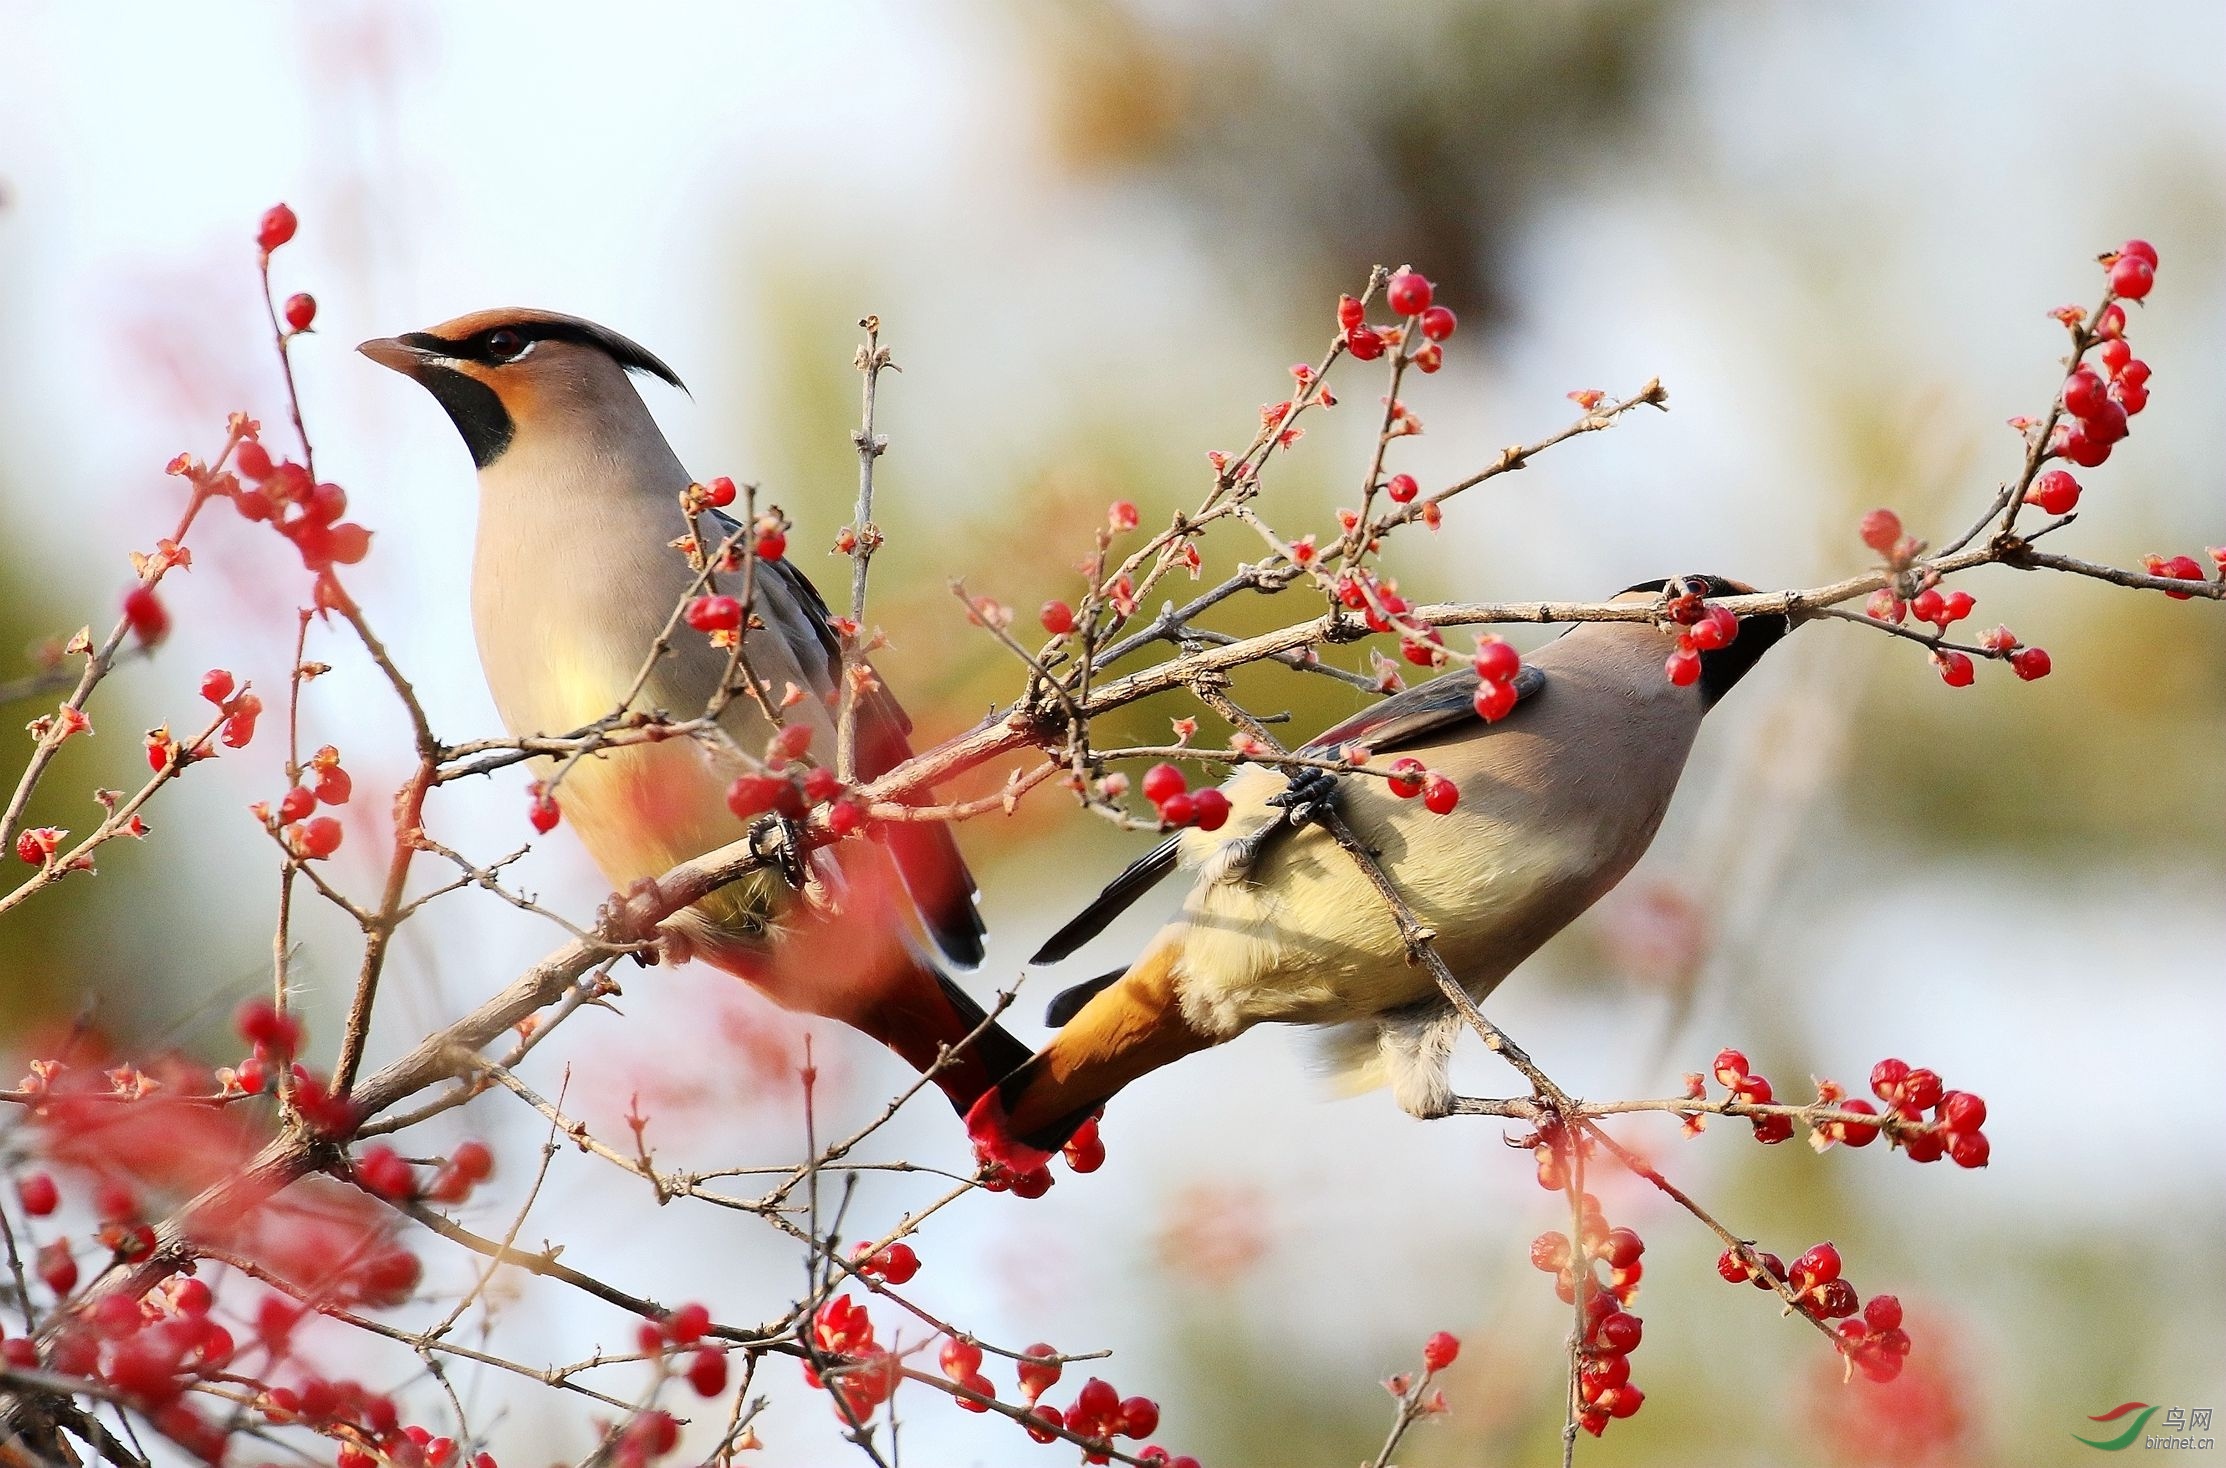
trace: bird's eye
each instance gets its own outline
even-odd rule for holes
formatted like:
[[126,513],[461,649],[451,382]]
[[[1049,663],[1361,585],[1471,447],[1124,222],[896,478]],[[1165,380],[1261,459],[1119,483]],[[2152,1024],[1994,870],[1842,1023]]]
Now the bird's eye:
[[489,356],[497,361],[510,361],[522,354],[527,344],[525,339],[517,330],[501,329],[492,333],[487,340],[486,347]]

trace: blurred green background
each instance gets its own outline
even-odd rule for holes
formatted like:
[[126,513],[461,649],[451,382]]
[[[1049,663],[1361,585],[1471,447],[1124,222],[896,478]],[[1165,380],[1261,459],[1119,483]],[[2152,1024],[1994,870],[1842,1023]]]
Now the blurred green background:
[[[964,727],[1014,686],[1009,657],[964,624],[947,579],[1027,609],[1063,594],[1107,500],[1133,498],[1149,524],[1204,492],[1206,449],[1240,447],[1371,264],[1414,263],[1463,319],[1399,465],[1441,483],[1568,420],[1567,391],[1666,382],[1672,403],[1494,482],[1391,561],[1410,594],[1590,597],[1652,575],[1710,569],[1768,586],[1816,584],[1860,566],[1855,516],[1889,503],[1923,536],[1957,531],[2017,459],[2004,419],[2046,404],[2062,337],[2046,310],[2100,293],[2092,256],[2135,234],[2158,245],[2160,284],[2131,329],[2155,393],[2061,546],[2122,565],[2219,541],[2226,368],[2226,14],[2214,6],[1654,4],[982,4],[858,7],[220,4],[184,10],[0,3],[0,680],[31,665],[15,651],[112,615],[126,564],[177,512],[168,455],[212,446],[231,407],[284,421],[253,282],[252,221],[279,196],[304,218],[277,276],[323,302],[298,361],[321,463],[379,535],[359,590],[449,737],[493,731],[463,605],[474,482],[445,421],[346,347],[494,303],[576,310],[644,340],[692,385],[650,400],[694,471],[759,480],[797,521],[792,554],[830,586],[841,568],[816,554],[849,515],[855,318],[878,311],[904,375],[888,380],[875,618],[891,630],[883,667],[929,738]],[[1811,1333],[1713,1278],[1714,1241],[1628,1178],[1599,1183],[1610,1216],[1648,1238],[1642,1415],[1582,1451],[1596,1464],[2074,1463],[2085,1417],[2126,1400],[2226,1408],[2221,1116],[2221,620],[2216,607],[2001,571],[1971,579],[1980,610],[2054,653],[2054,677],[1946,690],[1913,648],[1830,624],[1802,632],[1713,719],[1663,840],[1627,886],[1509,985],[1492,1012],[1580,1095],[1662,1094],[1729,1043],[1790,1092],[1900,1053],[1989,1098],[1995,1165],[1979,1175],[1635,1121],[1618,1128],[1743,1231],[1784,1254],[1835,1237],[1859,1288],[1900,1293],[1919,1347],[1901,1384],[1841,1386]],[[1266,1032],[1137,1087],[1107,1120],[1112,1163],[1030,1207],[986,1198],[929,1227],[921,1296],[997,1340],[1114,1348],[1110,1377],[1167,1405],[1162,1440],[1217,1467],[1357,1463],[1380,1444],[1391,1404],[1374,1386],[1441,1327],[1465,1336],[1447,1416],[1407,1439],[1405,1464],[1547,1462],[1558,1423],[1561,1310],[1524,1248],[1558,1213],[1489,1126],[1412,1124],[1380,1096],[1331,1102],[1294,1037]],[[87,1005],[124,1037],[227,1057],[222,1016],[267,965],[274,862],[241,808],[280,793],[270,733],[160,803],[154,837],[0,921],[0,1030],[10,1055]],[[795,1154],[798,1025],[712,973],[649,973],[535,1062],[603,1126],[643,1095],[665,1163],[706,1167]],[[33,809],[38,821],[85,826],[91,786],[136,778],[141,728],[198,717],[193,688],[212,664],[279,685],[300,581],[264,537],[224,523],[200,542],[169,646],[118,675]],[[564,1159],[532,1225],[631,1286],[756,1320],[795,1292],[794,1257],[769,1232],[636,1198],[586,1159]],[[1143,843],[1042,801],[966,831],[997,944],[976,988],[1012,981],[1032,943]],[[457,900],[405,943],[376,1051],[456,1012],[550,944],[528,915]],[[1298,534],[1354,498],[1377,389],[1355,377],[1276,478],[1269,517]],[[390,789],[408,745],[398,715],[336,640],[304,737],[341,743],[361,790]],[[494,1345],[567,1360],[627,1337],[612,1313],[526,1290],[497,1321]],[[1051,1452],[928,1400],[900,1399],[910,1462],[1028,1464]],[[490,1379],[471,1385],[505,1462],[585,1452],[587,1420]],[[524,840],[522,776],[450,798],[435,833],[488,857]],[[763,1463],[836,1461],[827,1411],[776,1367]],[[311,913],[301,930],[306,1001],[329,1039],[352,964],[346,931]],[[814,1025],[844,1112],[862,1120],[899,1079],[887,1056]],[[521,868],[548,900],[586,914],[602,889],[562,831]],[[1315,728],[1354,706],[1329,682],[1255,672],[1244,693]],[[383,802],[359,797],[338,875],[369,889]],[[890,1147],[955,1164],[956,1130],[923,1107]],[[1148,903],[1076,965],[1115,960],[1165,912]],[[923,1194],[877,1179],[857,1206],[883,1220]],[[1225,617],[1240,632],[1305,614],[1290,597]],[[524,1155],[535,1129],[496,1111],[474,1123]],[[1160,738],[1173,701],[1121,719],[1120,737]],[[1472,1055],[1463,1087],[1504,1094],[1509,1077]]]

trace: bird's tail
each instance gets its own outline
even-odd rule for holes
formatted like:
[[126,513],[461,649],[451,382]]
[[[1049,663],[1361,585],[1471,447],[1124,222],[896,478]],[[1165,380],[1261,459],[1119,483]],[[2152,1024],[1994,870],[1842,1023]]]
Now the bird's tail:
[[1184,1017],[1172,981],[1180,944],[1167,944],[1149,951],[1117,981],[1096,994],[1047,1045],[974,1103],[966,1122],[980,1157],[1021,1172],[1042,1164],[1123,1086],[1151,1071],[1218,1042],[1195,1028]]
[[947,1048],[951,1053],[931,1079],[963,1118],[981,1096],[1030,1058],[1027,1047],[999,1024],[968,994],[924,956],[915,955],[916,971],[909,981],[889,987],[882,998],[852,1022],[924,1073],[935,1067]]

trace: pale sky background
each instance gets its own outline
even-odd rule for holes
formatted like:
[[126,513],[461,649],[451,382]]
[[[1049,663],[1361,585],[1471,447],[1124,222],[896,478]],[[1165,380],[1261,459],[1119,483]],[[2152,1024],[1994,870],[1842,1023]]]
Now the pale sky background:
[[[448,737],[494,730],[464,607],[474,494],[468,459],[425,397],[348,348],[494,303],[551,306],[610,323],[673,363],[695,394],[644,389],[695,472],[774,476],[806,571],[848,511],[849,445],[780,417],[805,380],[842,380],[858,314],[878,311],[906,371],[887,386],[884,494],[949,522],[891,558],[1033,606],[1028,494],[1130,462],[1147,520],[1198,492],[1202,451],[1237,440],[1326,326],[1329,305],[1195,198],[1061,166],[1043,139],[1061,98],[1017,7],[669,5],[626,15],[572,4],[79,6],[0,3],[0,522],[44,573],[25,624],[64,630],[110,613],[129,545],[147,545],[178,502],[162,462],[213,445],[230,406],[283,421],[253,283],[253,221],[281,197],[304,221],[276,272],[322,304],[296,359],[321,464],[380,538],[353,581]],[[2045,405],[2060,339],[2045,310],[2099,293],[2093,254],[2140,233],[2164,256],[2157,292],[2135,328],[2155,394],[2064,546],[2121,564],[2221,540],[2226,10],[1875,6],[1705,6],[1670,32],[1631,149],[1581,154],[1492,271],[1517,310],[1499,335],[1462,338],[1424,394],[1414,473],[1448,476],[1567,421],[1566,390],[1666,381],[1674,408],[1565,447],[1459,515],[1404,574],[1447,595],[1586,596],[1664,571],[1711,569],[1778,586],[1825,580],[1860,565],[1852,514],[1882,499],[1959,525],[2017,455],[2003,418]],[[1975,584],[1982,611],[2061,651],[2046,685],[1990,676],[1954,695],[1906,650],[1829,625],[1796,637],[1714,721],[1646,881],[1680,882],[1679,849],[1783,879],[1724,900],[1744,941],[1676,1032],[1658,995],[1556,966],[1516,978],[1491,1011],[1578,1094],[1658,1094],[1731,1042],[1788,1090],[1901,1053],[1988,1097],[1994,1166],[1976,1175],[1871,1153],[1820,1159],[1635,1123],[1623,1129],[1787,1256],[1837,1228],[1855,1277],[1965,1344],[1985,1461],[2037,1461],[2080,1416],[2126,1399],[2222,1406],[2220,951],[2226,935],[2215,805],[2182,737],[2091,831],[2193,821],[2214,829],[2176,855],[2130,840],[2028,849],[1864,820],[1869,745],[1918,770],[2030,718],[2074,743],[2127,715],[2099,690],[2122,658],[2200,671],[2216,713],[2217,608],[2125,609],[2126,593],[1998,575]],[[924,1233],[918,1295],[1001,1343],[1112,1348],[1111,1379],[1167,1405],[1161,1442],[1246,1463],[1239,1395],[1374,1421],[1378,1380],[1440,1327],[1485,1343],[1427,1462],[1554,1395],[1560,1310],[1523,1251],[1557,1213],[1490,1128],[1413,1124],[1382,1097],[1329,1101],[1295,1037],[1267,1032],[1141,1085],[1107,1120],[1111,1165],[1035,1204],[973,1199]],[[1650,1240],[1645,1414],[1585,1456],[1591,1462],[1838,1461],[1802,1424],[1817,1342],[1713,1281],[1711,1239],[1624,1179],[1601,1190]],[[762,1022],[727,979],[695,970],[629,975],[626,1017],[591,1015],[538,1062],[549,1087],[570,1057],[585,1111],[607,1125],[637,1086],[659,1100],[661,1161],[700,1167],[795,1154],[796,1109],[706,1038]],[[608,1168],[565,1157],[524,1236],[567,1239],[567,1261],[662,1298],[704,1293],[722,1319],[757,1320],[799,1288],[797,1260],[758,1224],[649,1202]],[[262,537],[219,525],[172,600],[179,631],[102,726],[127,731],[183,713],[212,662],[279,684],[298,580]],[[238,810],[275,792],[274,747],[181,790],[167,859],[237,906],[237,948],[128,989],[165,1020],[267,953],[268,861]],[[1041,934],[1139,847],[1051,824],[1049,855],[975,832],[996,947],[974,988],[1010,981]],[[550,931],[507,907],[461,904],[409,949],[381,1047],[466,1006],[550,946]],[[405,750],[381,690],[348,661],[307,700],[312,742],[341,739],[366,787]],[[472,1387],[505,1464],[580,1456],[593,1441],[579,1405],[483,1380]],[[902,1398],[906,1462],[1008,1464],[1067,1460],[911,1389]],[[570,1360],[631,1336],[613,1314],[536,1286],[503,1316],[496,1348]],[[828,1409],[774,1361],[764,1464],[839,1462]],[[525,839],[522,775],[455,792],[441,826],[486,857]],[[1344,35],[1322,9],[1256,4],[1210,25],[1173,6],[1141,7],[1164,37],[1223,27]],[[561,832],[522,868],[546,899],[586,915],[605,889]],[[899,1078],[893,1060],[815,1027],[861,1118]],[[937,708],[903,654],[969,635],[931,596],[884,665],[900,694]],[[1065,974],[1030,978],[1023,1012],[1148,932],[1168,908],[1149,901]],[[923,1102],[885,1152],[958,1165],[958,1132]],[[1165,1262],[1169,1233],[1259,1253],[1226,1280]],[[1350,422],[1319,435],[1328,485],[1359,476]],[[329,930],[304,967],[328,1007],[347,961]],[[890,1220],[920,1189],[869,1184],[859,1214]],[[524,1172],[535,1129],[490,1125]],[[1463,1084],[1501,1094],[1508,1080],[1472,1054]],[[922,733],[948,732],[980,710],[938,708]],[[368,887],[367,837],[336,868]],[[1719,1378],[1734,1342],[1755,1393]],[[2079,774],[2036,798],[2079,805]],[[474,1215],[499,1232],[510,1190]]]

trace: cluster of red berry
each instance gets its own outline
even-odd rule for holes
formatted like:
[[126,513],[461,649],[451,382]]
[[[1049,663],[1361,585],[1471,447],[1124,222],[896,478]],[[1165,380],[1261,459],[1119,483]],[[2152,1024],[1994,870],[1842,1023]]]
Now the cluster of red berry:
[[1703,671],[1702,654],[1728,647],[1738,636],[1739,623],[1735,614],[1720,606],[1712,606],[1690,594],[1671,597],[1665,610],[1669,620],[1683,629],[1677,635],[1676,650],[1665,660],[1665,674],[1671,683],[1680,687],[1689,686],[1698,681]]
[[[1096,1377],[1088,1378],[1073,1403],[1063,1410],[1040,1401],[1041,1396],[1061,1379],[1063,1371],[1055,1349],[1040,1341],[1026,1348],[1015,1372],[1021,1397],[1030,1407],[1029,1433],[1038,1443],[1055,1441],[1058,1428],[1095,1442],[1083,1452],[1085,1463],[1107,1464],[1114,1437],[1144,1439],[1157,1430],[1161,1414],[1157,1402],[1142,1396],[1123,1397],[1110,1383]],[[996,1398],[994,1384],[981,1372],[985,1354],[977,1343],[963,1337],[947,1337],[939,1352],[939,1366],[949,1380],[977,1398]],[[1146,1446],[1136,1455],[1144,1461],[1169,1464],[1169,1468],[1199,1468],[1193,1457],[1171,1457],[1165,1448]],[[978,1412],[987,1410],[986,1404],[959,1397],[961,1407]]]
[[704,1340],[713,1324],[707,1306],[688,1302],[656,1321],[644,1320],[637,1329],[637,1342],[644,1356],[659,1360],[674,1352],[687,1352],[687,1363],[681,1373],[698,1396],[714,1397],[724,1390],[729,1377],[725,1350]]
[[340,822],[331,816],[312,816],[319,804],[338,807],[352,798],[352,779],[341,765],[337,747],[326,744],[317,751],[302,772],[310,783],[291,786],[274,808],[262,802],[251,808],[264,824],[280,830],[288,849],[307,860],[330,857],[340,846],[343,834]]
[[469,1139],[457,1145],[447,1160],[436,1169],[431,1183],[421,1186],[415,1168],[392,1148],[380,1143],[367,1148],[353,1160],[354,1177],[363,1188],[392,1202],[403,1203],[421,1199],[452,1204],[466,1201],[475,1187],[492,1175],[494,1158],[486,1144]]
[[[1751,1071],[1747,1058],[1738,1050],[1728,1048],[1720,1050],[1711,1067],[1718,1082],[1730,1090],[1734,1099],[1750,1105],[1771,1105],[1775,1099],[1771,1084],[1766,1077]],[[1751,1118],[1756,1139],[1768,1146],[1790,1139],[1794,1130],[1792,1117],[1781,1114],[1765,1114]]]
[[322,573],[337,565],[359,563],[369,552],[371,532],[360,524],[340,519],[347,509],[347,494],[338,484],[313,481],[306,467],[288,460],[275,461],[258,439],[251,437],[240,440],[232,458],[238,476],[224,475],[210,482],[211,492],[228,496],[242,516],[252,522],[268,522],[294,543],[306,569]]
[[843,1294],[826,1301],[815,1313],[812,1321],[813,1344],[830,1368],[825,1374],[809,1360],[803,1363],[803,1376],[811,1387],[827,1389],[841,1399],[836,1407],[838,1417],[864,1423],[892,1394],[902,1379],[900,1360],[877,1344],[872,1322],[865,1307]]
[[1211,787],[1192,791],[1183,772],[1176,766],[1164,762],[1153,765],[1145,774],[1141,784],[1142,794],[1155,806],[1162,828],[1170,829],[1192,826],[1207,832],[1218,830],[1227,821],[1231,804],[1221,790]]
[[[1889,1141],[1903,1148],[1914,1162],[1929,1163],[1946,1156],[1959,1166],[1971,1169],[1987,1166],[1991,1145],[1981,1129],[1988,1115],[1985,1101],[1975,1093],[1946,1089],[1940,1075],[1927,1068],[1913,1068],[1900,1059],[1887,1058],[1874,1065],[1869,1079],[1873,1090],[1901,1121],[1912,1124],[1898,1130]],[[1919,1129],[1929,1110],[1932,1114],[1930,1128]],[[1848,1101],[1847,1108],[1869,1110],[1857,1101]]]
[[814,731],[806,724],[785,725],[768,741],[763,770],[738,776],[729,786],[725,801],[735,817],[746,822],[772,811],[792,820],[803,818],[813,807],[828,804],[827,825],[830,834],[841,840],[866,826],[865,807],[844,796],[845,784],[826,767],[796,764],[810,749]]
[[[1055,1179],[1047,1164],[1021,1170],[983,1154],[984,1168],[978,1179],[980,1187],[992,1192],[1007,1192],[1024,1199],[1040,1198],[1054,1185]],[[1093,1116],[1078,1127],[1062,1149],[1062,1156],[1071,1170],[1077,1174],[1090,1174],[1103,1166],[1106,1156],[1097,1118]]]
[[1404,319],[1403,324],[1379,328],[1367,324],[1364,303],[1349,295],[1340,296],[1336,318],[1344,345],[1357,361],[1374,361],[1390,349],[1404,349],[1411,329],[1423,342],[1408,358],[1423,373],[1436,373],[1443,364],[1443,343],[1455,333],[1458,319],[1449,308],[1433,304],[1434,286],[1418,273],[1407,271],[1393,275],[1387,283],[1385,300],[1392,311]]
[[[1633,1416],[1644,1402],[1644,1393],[1630,1382],[1630,1356],[1642,1338],[1642,1320],[1629,1312],[1642,1276],[1644,1243],[1634,1229],[1608,1226],[1596,1198],[1587,1192],[1580,1200],[1579,1250],[1563,1232],[1547,1231],[1533,1241],[1529,1256],[1535,1268],[1554,1274],[1557,1297],[1573,1305],[1582,1281],[1586,1329],[1579,1372],[1580,1425],[1597,1437],[1610,1419]],[[1604,1281],[1597,1272],[1603,1265],[1609,1271]]]
[[1834,1244],[1823,1242],[1802,1253],[1788,1270],[1779,1256],[1744,1247],[1724,1250],[1717,1263],[1717,1272],[1728,1284],[1751,1283],[1758,1289],[1772,1290],[1781,1282],[1791,1290],[1798,1308],[1815,1319],[1839,1321],[1833,1329],[1841,1348],[1870,1379],[1883,1383],[1898,1377],[1911,1348],[1910,1338],[1902,1328],[1903,1311],[1897,1296],[1877,1295],[1866,1304],[1842,1273],[1842,1260]]
[[2125,339],[2126,313],[2116,299],[2140,300],[2150,293],[2157,261],[2156,250],[2146,241],[2135,239],[2103,258],[2110,282],[2110,295],[2094,324],[2093,337],[2103,344],[2098,355],[2111,380],[2106,387],[2102,378],[2084,365],[2077,367],[2066,381],[2059,401],[2072,422],[2058,424],[2050,440],[2049,453],[2083,467],[2096,467],[2106,461],[2114,445],[2129,434],[2128,417],[2139,413],[2147,403],[2149,368],[2131,356],[2131,344]]

